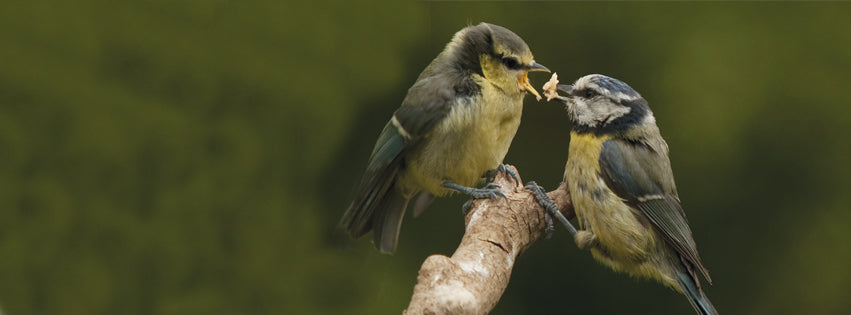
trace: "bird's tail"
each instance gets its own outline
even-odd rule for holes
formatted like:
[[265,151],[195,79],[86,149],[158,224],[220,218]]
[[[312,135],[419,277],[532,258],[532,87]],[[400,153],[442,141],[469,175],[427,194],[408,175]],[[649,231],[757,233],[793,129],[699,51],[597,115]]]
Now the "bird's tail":
[[401,225],[410,199],[406,198],[400,193],[394,189],[390,191],[380,205],[378,205],[373,223],[373,240],[376,247],[383,253],[390,253],[394,252],[397,246]]
[[357,238],[373,230],[375,246],[384,253],[390,253],[395,250],[402,220],[409,200],[397,188],[397,176],[400,169],[402,152],[405,146],[405,139],[392,124],[388,123],[383,130],[370,158],[370,162],[363,176],[355,199],[342,217],[341,224],[353,237]]
[[341,225],[355,238],[359,237],[373,229],[374,244],[382,253],[391,253],[395,251],[402,222],[409,200],[398,191],[391,184],[379,189],[370,189],[369,196],[365,198],[360,198],[354,202],[346,212],[341,221]]
[[697,313],[703,315],[717,315],[718,313],[697,282],[698,281],[693,273],[691,273],[684,271],[677,271],[677,279],[682,290]]

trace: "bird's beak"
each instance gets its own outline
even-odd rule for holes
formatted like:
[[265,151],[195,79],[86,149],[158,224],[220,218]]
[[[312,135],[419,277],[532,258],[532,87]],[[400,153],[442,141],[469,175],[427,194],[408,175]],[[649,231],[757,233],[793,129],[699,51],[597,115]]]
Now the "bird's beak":
[[534,95],[539,102],[542,98],[540,95],[530,83],[528,79],[527,73],[522,73],[518,78],[518,82],[522,88]]
[[518,81],[523,88],[527,91],[534,95],[539,102],[542,98],[540,95],[530,83],[528,79],[528,72],[534,72],[538,71],[545,72],[550,72],[550,70],[544,66],[538,63],[533,61],[531,65],[526,72],[519,77]]
[[529,70],[529,72],[534,72],[538,71],[543,72],[547,72],[547,73],[551,72],[548,68],[538,63],[533,61],[531,66]]
[[573,86],[574,85],[560,84],[558,85],[557,86],[558,90],[565,92],[568,94],[572,94]]

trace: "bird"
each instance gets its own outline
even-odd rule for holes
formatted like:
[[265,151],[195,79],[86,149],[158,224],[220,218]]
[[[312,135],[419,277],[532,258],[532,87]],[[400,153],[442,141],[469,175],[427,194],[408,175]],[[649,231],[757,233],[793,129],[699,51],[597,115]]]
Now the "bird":
[[557,90],[568,95],[563,96],[554,91],[545,94],[564,103],[572,124],[570,134],[569,151],[563,179],[567,184],[580,230],[576,229],[558,210],[540,186],[531,181],[527,186],[550,215],[557,217],[573,236],[579,249],[590,250],[595,259],[614,270],[642,278],[654,279],[686,296],[698,314],[718,314],[704,292],[697,274],[701,274],[711,284],[710,275],[700,257],[677,192],[669,157],[669,148],[662,136],[647,101],[631,87],[622,81],[600,74],[590,74],[577,79],[572,85],[557,85]]
[[420,74],[408,91],[400,106],[393,114],[380,133],[352,202],[339,223],[352,237],[358,238],[372,230],[374,246],[382,253],[392,253],[396,250],[402,221],[409,203],[414,197],[414,216],[421,214],[434,198],[460,192],[475,198],[497,198],[504,195],[496,184],[490,183],[481,189],[473,187],[484,177],[493,177],[496,171],[508,172],[516,181],[516,175],[502,164],[520,123],[524,97],[529,92],[539,100],[540,96],[528,79],[528,72],[540,71],[549,72],[546,67],[536,62],[529,47],[523,39],[507,28],[483,22],[477,25],[470,25],[455,33],[451,40],[438,55]]

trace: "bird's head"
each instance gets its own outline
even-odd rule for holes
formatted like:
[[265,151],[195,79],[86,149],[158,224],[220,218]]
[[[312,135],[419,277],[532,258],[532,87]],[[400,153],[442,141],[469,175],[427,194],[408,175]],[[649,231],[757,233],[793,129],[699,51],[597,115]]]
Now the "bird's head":
[[590,131],[600,133],[624,131],[636,126],[644,124],[655,124],[655,119],[645,99],[637,92],[624,82],[601,74],[592,74],[580,78],[571,85],[558,84],[558,90],[568,94],[564,96],[560,95],[555,97],[566,104],[568,114],[574,123],[574,129]]
[[468,66],[492,84],[508,94],[530,92],[540,100],[540,95],[530,84],[527,76],[528,72],[535,71],[550,72],[547,68],[536,62],[530,49],[523,39],[507,28],[487,23],[481,23],[474,26],[469,26],[458,32],[453,40],[457,45],[457,51],[461,58],[465,60],[464,64]]

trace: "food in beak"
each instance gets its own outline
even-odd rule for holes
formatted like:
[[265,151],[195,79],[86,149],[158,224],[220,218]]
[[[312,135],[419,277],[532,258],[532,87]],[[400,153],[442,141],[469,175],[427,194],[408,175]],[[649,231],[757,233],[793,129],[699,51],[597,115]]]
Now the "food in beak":
[[559,96],[557,90],[557,86],[559,82],[558,79],[557,73],[553,73],[549,81],[544,84],[542,89],[544,94],[548,102],[554,98],[558,98]]

